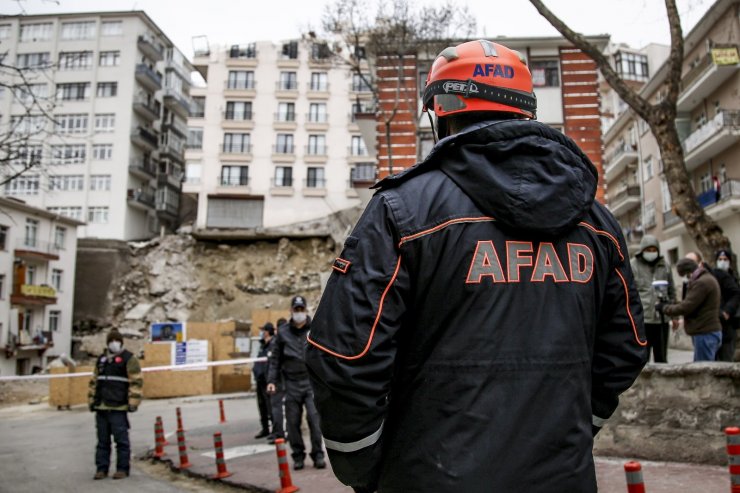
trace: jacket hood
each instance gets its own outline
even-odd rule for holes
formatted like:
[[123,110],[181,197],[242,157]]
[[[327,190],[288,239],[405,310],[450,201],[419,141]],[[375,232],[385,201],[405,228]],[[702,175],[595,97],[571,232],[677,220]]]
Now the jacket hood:
[[652,235],[647,234],[643,236],[643,237],[640,243],[639,249],[640,253],[638,254],[642,254],[646,248],[651,247],[656,247],[660,253],[660,244],[657,238]]
[[431,167],[440,169],[465,192],[481,211],[493,217],[500,223],[513,229],[554,236],[571,229],[587,214],[594,201],[597,183],[597,171],[587,157],[569,137],[539,122],[526,120],[506,120],[479,123],[440,141],[425,160],[407,171],[378,183],[376,187],[392,186]]

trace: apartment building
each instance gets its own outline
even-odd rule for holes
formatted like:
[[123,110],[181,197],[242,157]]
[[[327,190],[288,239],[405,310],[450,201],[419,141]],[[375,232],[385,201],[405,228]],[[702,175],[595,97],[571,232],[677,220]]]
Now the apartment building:
[[365,143],[355,114],[370,107],[371,93],[361,79],[331,57],[327,45],[311,40],[290,40],[280,43],[262,42],[196,51],[193,64],[207,82],[205,87],[194,87],[192,91],[193,107],[191,114],[186,155],[186,178],[182,192],[192,205],[191,217],[196,233],[217,235],[224,230],[257,230],[300,223],[324,217],[360,203],[358,191],[353,187],[353,181],[375,181],[375,160]]
[[24,69],[31,85],[27,91],[52,103],[52,119],[39,114],[27,114],[21,102],[22,91],[0,93],[0,124],[4,132],[30,132],[28,145],[3,172],[9,174],[32,161],[38,164],[18,178],[7,183],[0,192],[6,196],[19,198],[31,205],[86,223],[79,231],[80,237],[126,240],[144,239],[177,227],[184,160],[192,65],[143,11],[127,11],[3,17],[0,21],[0,43],[6,52],[6,60]]
[[48,360],[63,354],[70,355],[75,270],[76,262],[77,228],[83,226],[81,222],[30,206],[13,199],[0,197],[0,315],[0,375],[24,375],[45,367]]
[[[735,248],[740,248],[740,110],[740,60],[738,56],[740,25],[740,2],[736,0],[718,0],[685,38],[681,90],[678,100],[678,117],[676,123],[683,146],[686,167],[689,172],[697,199],[707,212],[722,228]],[[657,143],[648,126],[630,110],[623,109],[605,131],[604,137],[608,206],[619,220],[633,254],[644,234],[652,234],[661,240],[662,248],[673,263],[696,246],[689,236],[683,223],[674,213]],[[652,102],[661,101],[668,66],[664,64],[654,71],[641,90],[641,94]]]

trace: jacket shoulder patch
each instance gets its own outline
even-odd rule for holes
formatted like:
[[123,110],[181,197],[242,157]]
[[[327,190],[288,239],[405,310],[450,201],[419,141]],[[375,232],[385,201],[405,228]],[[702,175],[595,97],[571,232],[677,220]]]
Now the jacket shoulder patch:
[[347,273],[352,263],[351,261],[337,257],[334,262],[332,266],[333,269],[343,274]]

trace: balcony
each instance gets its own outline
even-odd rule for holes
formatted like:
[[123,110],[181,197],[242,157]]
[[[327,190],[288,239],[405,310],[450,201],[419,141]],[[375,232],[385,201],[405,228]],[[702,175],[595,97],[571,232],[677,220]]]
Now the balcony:
[[22,284],[17,286],[18,290],[13,292],[10,297],[12,305],[33,306],[41,306],[57,304],[56,292],[53,287],[46,285],[38,285]]
[[629,185],[616,192],[613,197],[609,193],[608,202],[609,208],[614,215],[618,217],[632,209],[640,206],[640,187],[637,185]]
[[166,221],[171,221],[177,219],[179,215],[179,195],[174,196],[174,201],[164,199],[170,195],[160,188],[156,202],[155,208],[157,216]]
[[[680,112],[686,112],[691,110],[712,94],[740,68],[740,64],[735,63],[725,65],[717,63],[710,52],[700,59],[698,63],[685,74],[681,81],[681,91],[677,103],[677,110]],[[713,49],[733,49],[737,50],[738,45],[718,45]]]
[[361,161],[367,161],[369,156],[368,150],[364,147],[350,146],[347,151],[349,156],[348,155],[349,162],[354,163]]
[[685,166],[689,172],[734,144],[740,140],[740,111],[734,110],[721,110],[714,118],[688,136],[683,142]]
[[145,64],[141,63],[136,65],[135,76],[136,80],[144,87],[152,91],[156,91],[162,88],[161,80],[161,76]]
[[310,144],[304,147],[304,162],[309,163],[324,163],[328,161],[328,147],[325,145],[312,145]]
[[315,99],[328,99],[330,95],[329,88],[330,86],[328,82],[324,83],[310,82],[307,85],[307,94],[308,98]]
[[272,178],[271,183],[270,194],[274,196],[290,196],[294,195],[293,182],[292,177],[287,177],[282,179],[278,179]]
[[307,130],[328,130],[329,126],[329,118],[327,113],[307,113],[305,120],[305,126]]
[[[730,218],[736,219],[740,213],[740,180],[733,180],[725,181],[721,186],[719,194],[714,190],[708,190],[696,196],[697,200],[713,220],[718,221]],[[679,234],[685,230],[685,224],[679,219],[669,224],[664,224],[664,232],[669,235]]]
[[223,111],[222,116],[221,127],[227,129],[241,129],[250,130],[254,128],[254,114],[250,111]]
[[322,197],[327,195],[326,182],[326,178],[310,178],[308,179],[304,179],[303,182],[302,195],[308,197]]
[[234,161],[241,162],[250,161],[252,157],[251,152],[251,145],[246,143],[236,142],[224,142],[221,147],[221,151],[219,155],[219,159],[226,161]]
[[274,121],[273,125],[274,129],[279,130],[295,130],[297,127],[296,116],[295,112],[279,112],[274,114]]
[[176,161],[180,163],[184,163],[185,141],[177,138],[168,133],[166,141],[161,144],[159,158],[168,158]]
[[55,244],[41,241],[35,238],[22,238],[17,240],[14,253],[15,257],[19,259],[48,261],[51,260],[59,260],[59,249]]
[[159,118],[161,110],[161,104],[152,97],[149,99],[142,95],[137,95],[134,99],[133,108],[136,113],[148,122],[153,122]]
[[247,80],[230,80],[225,82],[224,96],[229,97],[256,97],[256,82],[253,78]]
[[670,211],[663,212],[663,228],[664,230],[676,224],[681,222],[681,218],[676,215],[672,210],[668,210]]
[[170,122],[164,123],[162,126],[163,131],[171,130],[172,131],[181,137],[187,138],[188,134],[188,128],[186,124],[181,120],[174,117]]
[[249,180],[248,176],[221,176],[219,179],[219,186],[226,188],[243,188],[249,186]]
[[604,173],[604,179],[608,182],[616,177],[630,164],[637,163],[638,161],[637,145],[628,144],[625,142],[621,142],[610,153],[605,156],[605,161],[608,163]]
[[182,172],[176,172],[174,173],[159,173],[157,176],[157,185],[160,187],[168,186],[174,190],[180,191],[182,182],[184,176]]
[[172,88],[166,88],[164,94],[164,103],[168,108],[184,118],[188,118],[191,104],[187,98]]
[[158,139],[155,133],[151,130],[138,125],[132,132],[131,137],[132,143],[148,151],[153,151],[157,149],[158,145]]
[[249,44],[245,45],[232,45],[228,51],[228,55],[226,59],[226,65],[229,67],[256,67],[258,63],[257,57],[258,53],[255,44]]
[[375,163],[359,163],[351,169],[350,176],[350,180],[352,187],[362,188],[366,188],[376,182],[376,167]]
[[143,188],[129,189],[127,191],[127,201],[130,206],[147,211],[155,208],[155,193],[154,189],[150,187]]
[[136,159],[137,158],[130,160],[129,168],[129,172],[134,175],[145,180],[151,179],[156,176],[156,166],[154,162],[149,159],[140,158]]
[[293,80],[281,80],[276,83],[276,97],[287,97],[296,98],[298,95],[298,86],[297,81]]
[[280,144],[272,146],[272,162],[294,162],[296,157],[295,154],[295,149],[293,144]]
[[150,35],[138,35],[137,45],[139,50],[152,60],[155,61],[161,61],[164,57],[164,47]]

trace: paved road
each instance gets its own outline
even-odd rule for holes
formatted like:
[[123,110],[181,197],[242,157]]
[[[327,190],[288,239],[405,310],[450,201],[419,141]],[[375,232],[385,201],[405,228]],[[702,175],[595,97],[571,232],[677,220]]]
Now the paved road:
[[[213,486],[206,486],[180,477],[171,482],[172,477],[141,461],[132,459],[132,477],[117,482],[110,479],[93,482],[95,438],[94,416],[84,407],[77,407],[69,411],[58,411],[43,404],[0,409],[0,492],[18,493],[57,492],[101,493],[108,492],[170,492],[214,491]],[[142,456],[153,444],[153,424],[157,414],[163,417],[166,434],[175,430],[175,407],[180,406],[191,425],[204,426],[218,423],[218,401],[197,399],[145,400],[138,413],[130,414],[132,450],[134,457]],[[225,406],[227,419],[231,416],[252,422],[258,420],[254,399],[226,399]]]

